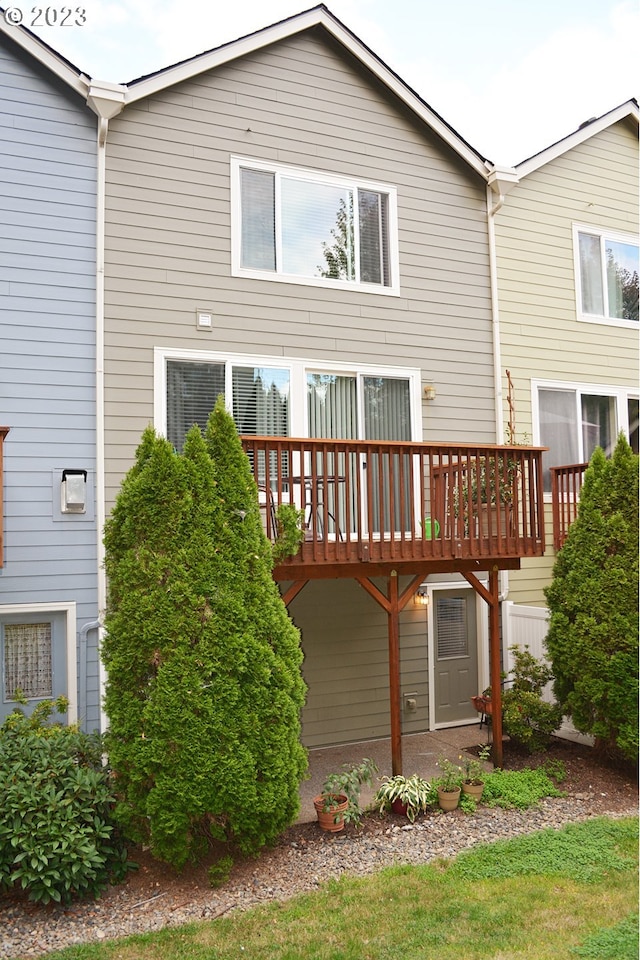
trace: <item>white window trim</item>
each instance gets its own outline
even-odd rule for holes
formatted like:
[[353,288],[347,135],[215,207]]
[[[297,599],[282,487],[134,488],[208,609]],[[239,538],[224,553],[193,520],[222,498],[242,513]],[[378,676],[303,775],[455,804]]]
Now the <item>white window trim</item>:
[[66,633],[66,660],[67,664],[66,679],[68,706],[67,718],[69,725],[78,721],[77,687],[76,614],[76,603],[72,601],[68,602],[63,601],[50,603],[12,604],[0,604],[0,615],[24,614],[28,615],[35,614],[46,616],[46,614],[65,613]]
[[[584,382],[560,381],[541,379],[531,380],[532,421],[533,445],[538,446],[542,445],[540,425],[539,396],[539,389],[573,392],[575,397],[577,434],[579,453],[577,463],[585,462],[582,431],[580,427],[582,414],[580,400],[582,394],[611,397],[615,399],[616,405],[616,419],[617,423],[616,436],[623,430],[628,440],[629,433],[628,400],[639,398],[639,391],[633,388],[607,384],[596,384]],[[544,492],[544,502],[551,502],[551,492]]]
[[[233,365],[286,369],[290,371],[290,396],[296,400],[290,404],[290,434],[292,438],[307,438],[307,401],[306,374],[315,372],[349,374],[357,377],[366,376],[379,376],[409,380],[411,415],[411,442],[420,442],[422,438],[421,411],[421,372],[419,368],[391,367],[360,363],[350,364],[345,362],[301,359],[282,356],[227,353],[176,348],[154,347],[154,424],[157,431],[166,437],[167,425],[166,402],[167,376],[167,360],[178,360],[205,363],[225,363],[228,370]],[[227,396],[231,392],[227,383]],[[358,425],[362,433],[362,424]]]
[[[231,231],[232,275],[245,278],[290,283],[387,296],[400,296],[397,197],[397,190],[394,186],[348,176],[339,176],[320,171],[294,167],[266,160],[262,161],[250,158],[231,156]],[[364,189],[380,192],[388,196],[388,236],[390,285],[366,283],[318,277],[309,277],[273,271],[250,269],[241,267],[241,203],[240,170],[242,166],[282,174],[288,174],[296,178],[354,189]],[[276,182],[276,208],[279,204],[278,189],[279,178]]]
[[[579,245],[579,234],[584,233],[599,237],[601,242],[605,238],[624,243],[639,246],[639,239],[638,235],[629,234],[614,230],[609,230],[600,226],[596,226],[577,223],[572,223],[572,229],[577,319],[581,322],[633,329],[637,331],[639,326],[638,322],[634,320],[628,320],[584,313],[582,309],[582,279],[580,266]],[[606,301],[606,282],[603,288]]]

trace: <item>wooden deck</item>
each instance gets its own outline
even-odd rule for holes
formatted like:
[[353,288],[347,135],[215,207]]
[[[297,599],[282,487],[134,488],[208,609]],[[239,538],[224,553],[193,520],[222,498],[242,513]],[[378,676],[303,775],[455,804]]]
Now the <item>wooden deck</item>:
[[278,505],[291,503],[303,512],[304,540],[298,553],[273,571],[277,580],[385,575],[394,569],[401,573],[436,572],[514,568],[522,557],[542,556],[544,544],[541,448],[518,446],[485,446],[242,436],[258,487],[267,535],[274,540]]
[[[294,505],[301,513],[304,537],[298,552],[273,570],[274,580],[288,583],[281,596],[288,605],[310,580],[325,578],[353,578],[385,611],[388,618],[389,686],[393,775],[402,773],[402,715],[400,697],[400,649],[399,614],[429,573],[460,572],[489,607],[490,680],[497,691],[493,763],[502,765],[502,729],[499,692],[501,672],[499,570],[519,568],[521,558],[543,555],[544,531],[541,448],[518,446],[489,446],[243,436],[241,438],[256,480],[266,533],[272,539],[276,538],[278,508],[284,504]],[[477,576],[482,571],[489,572],[487,585]],[[386,590],[373,580],[384,577]],[[409,583],[399,584],[402,575],[409,575]]]
[[553,539],[555,551],[560,550],[564,543],[570,526],[577,517],[580,495],[588,462],[579,464],[567,465],[551,468],[552,492]]

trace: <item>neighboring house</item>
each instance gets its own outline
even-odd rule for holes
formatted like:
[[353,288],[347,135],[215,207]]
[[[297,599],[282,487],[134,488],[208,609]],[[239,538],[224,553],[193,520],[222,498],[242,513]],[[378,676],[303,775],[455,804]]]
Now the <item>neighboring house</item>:
[[[556,549],[562,542],[575,508],[585,464],[598,444],[611,454],[619,432],[623,430],[638,453],[638,209],[638,105],[632,99],[599,118],[590,120],[569,136],[515,167],[519,182],[506,193],[502,207],[494,217],[497,250],[501,368],[511,372],[517,439],[527,435],[533,443],[550,448],[543,458],[547,543],[545,557],[524,560],[520,571],[509,574],[509,599],[515,603],[509,612],[519,617],[516,635],[539,645],[547,627],[542,609],[545,603],[543,588],[550,582]],[[561,488],[552,495],[552,466],[569,468],[559,472]],[[503,380],[504,424],[509,423],[508,384]],[[552,519],[552,498],[556,505],[555,528]]]
[[[500,191],[500,175],[478,154],[323,6],[129,84],[103,136],[106,199],[104,323],[105,464],[108,511],[149,421],[178,447],[192,422],[204,424],[219,392],[225,394],[255,468],[269,530],[277,502],[294,502],[305,510],[305,541],[298,557],[274,571],[303,640],[308,698],[303,717],[303,738],[308,747],[391,736],[396,770],[400,765],[399,734],[478,720],[469,698],[489,681],[486,606],[489,602],[493,676],[498,668],[498,573],[543,550],[537,493],[539,453],[522,450],[515,492],[496,441],[493,268],[487,223],[487,198]],[[511,491],[499,507],[480,497],[479,477],[493,463],[491,484]],[[412,601],[421,583],[427,606]],[[509,522],[496,527],[498,508]]]
[[1,665],[0,720],[15,707],[14,694],[21,689],[30,709],[43,699],[63,694],[70,698],[69,720],[79,719],[89,731],[99,726],[98,610],[98,538],[96,522],[96,118],[86,106],[87,78],[28,31],[6,25],[3,18],[0,22],[0,164],[0,244],[0,659]]

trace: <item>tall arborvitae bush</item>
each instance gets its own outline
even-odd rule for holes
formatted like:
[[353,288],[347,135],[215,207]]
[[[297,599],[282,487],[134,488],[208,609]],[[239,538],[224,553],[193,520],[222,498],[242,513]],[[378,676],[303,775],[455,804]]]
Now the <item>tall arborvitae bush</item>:
[[555,694],[577,729],[596,738],[596,745],[611,756],[638,762],[638,457],[633,454],[625,437],[621,434],[612,458],[608,461],[599,447],[595,452],[584,479],[578,515],[555,562],[552,582],[546,591],[551,617],[546,643],[555,679]]
[[135,464],[125,479],[105,531],[106,565],[109,586],[103,659],[108,673],[105,706],[109,721],[107,744],[120,795],[117,814],[135,840],[149,843],[155,856],[177,866],[198,853],[208,838],[232,841],[243,852],[254,852],[277,837],[298,815],[300,783],[306,768],[306,754],[300,743],[300,713],[304,700],[299,633],[290,620],[271,575],[272,553],[262,527],[256,486],[232,420],[220,401],[210,419],[205,440],[198,428],[191,429],[181,455],[149,428],[143,436]]

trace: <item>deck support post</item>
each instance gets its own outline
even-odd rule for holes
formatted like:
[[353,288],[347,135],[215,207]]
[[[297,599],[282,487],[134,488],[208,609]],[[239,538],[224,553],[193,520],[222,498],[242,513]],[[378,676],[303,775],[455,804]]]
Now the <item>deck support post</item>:
[[401,722],[400,693],[399,623],[399,596],[397,571],[393,570],[389,579],[389,600],[388,623],[390,706],[392,766],[392,776],[402,775],[402,745]]
[[497,568],[493,567],[489,574],[489,590],[491,597],[489,612],[490,677],[492,692],[493,711],[492,716],[493,741],[492,750],[492,758],[494,766],[501,768],[503,764],[502,695],[502,671],[500,642],[499,601],[499,584]]
[[499,587],[499,568],[493,565],[489,572],[489,586],[488,590],[473,573],[464,573],[465,578],[481,596],[489,606],[489,632],[490,676],[492,707],[492,729],[493,733],[492,760],[495,767],[503,767],[502,696],[502,671],[500,641],[500,610]]

